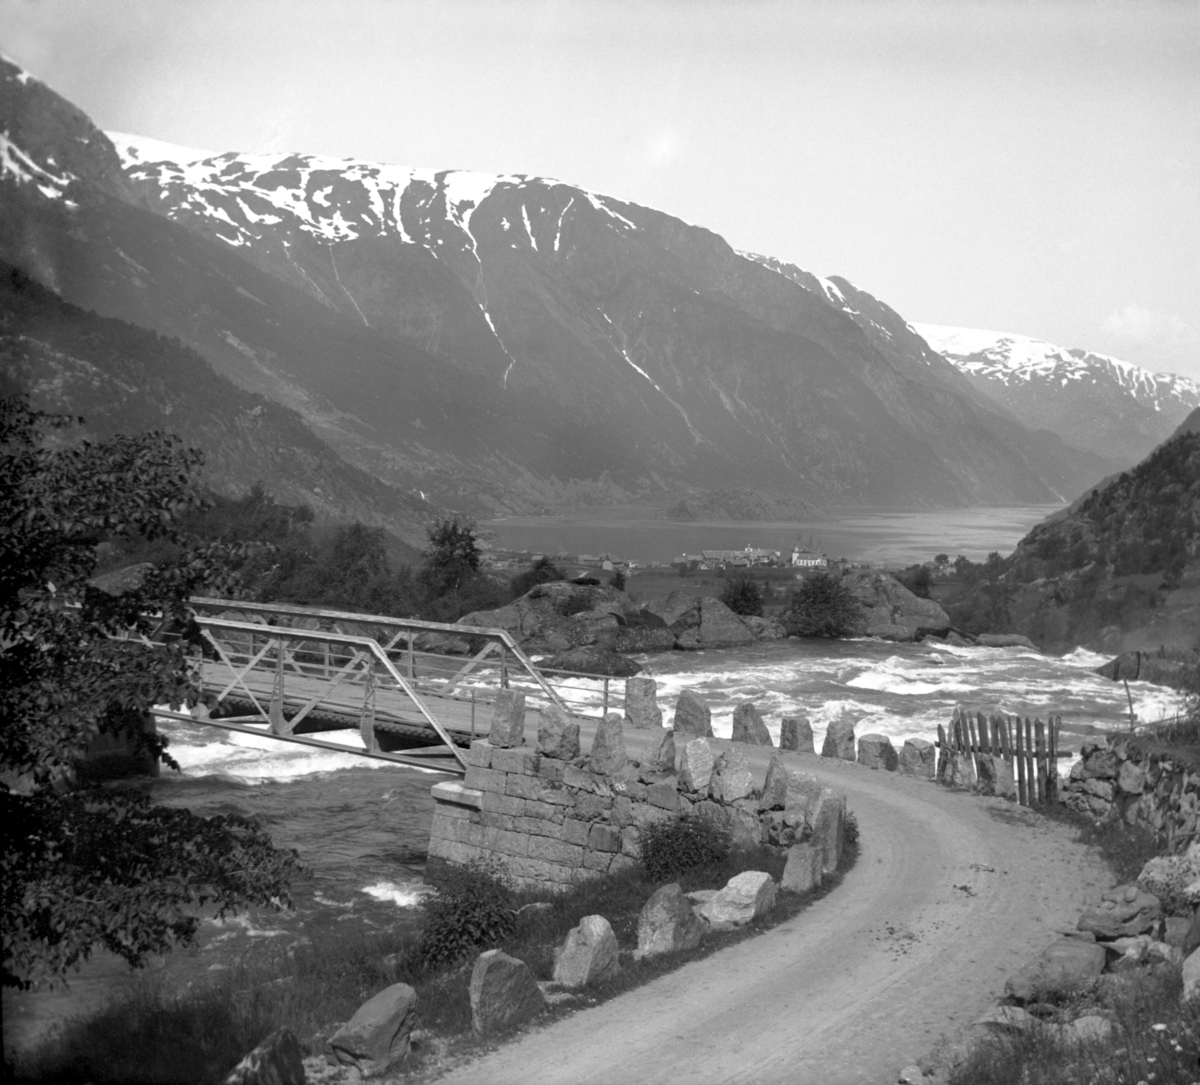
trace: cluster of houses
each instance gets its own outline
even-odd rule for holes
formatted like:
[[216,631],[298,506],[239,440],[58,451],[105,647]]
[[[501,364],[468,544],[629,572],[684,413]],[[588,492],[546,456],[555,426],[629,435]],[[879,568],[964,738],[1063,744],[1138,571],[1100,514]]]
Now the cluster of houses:
[[787,567],[815,570],[827,567],[830,563],[826,555],[796,546],[791,552],[789,560],[780,551],[747,546],[741,550],[703,550],[698,553],[683,555],[677,564],[691,571],[760,567]]

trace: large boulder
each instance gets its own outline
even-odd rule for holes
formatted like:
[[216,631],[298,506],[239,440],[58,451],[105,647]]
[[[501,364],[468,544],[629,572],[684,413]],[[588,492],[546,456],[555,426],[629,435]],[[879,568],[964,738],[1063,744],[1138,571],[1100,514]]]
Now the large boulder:
[[679,649],[692,650],[740,646],[756,641],[755,635],[735,612],[719,600],[711,597],[705,597],[700,600],[700,620],[698,626],[677,634],[676,645]]
[[856,760],[854,722],[843,715],[829,722],[820,755],[824,757],[852,761]]
[[936,774],[937,748],[931,741],[920,738],[910,738],[905,740],[899,755],[899,770],[902,774],[915,776],[926,779],[933,779]]
[[1006,982],[1005,989],[1007,997],[1021,1003],[1052,1000],[1057,996],[1070,994],[1090,985],[1103,970],[1106,960],[1106,951],[1102,945],[1075,938],[1067,938],[1055,943],[1033,961],[1023,967]]
[[527,651],[552,653],[599,643],[612,648],[624,627],[623,622],[636,619],[638,610],[623,592],[601,585],[582,585],[564,581],[556,581],[536,585],[520,599],[496,610],[473,612],[459,619],[458,625],[506,629]]
[[1077,930],[1093,932],[1098,938],[1111,939],[1148,933],[1154,928],[1161,915],[1160,901],[1157,897],[1140,889],[1136,884],[1118,886],[1100,893],[1098,900],[1089,903],[1077,923]]
[[273,1032],[243,1058],[224,1080],[222,1085],[305,1085],[304,1052],[297,1037],[288,1027],[282,1027]]
[[379,992],[360,1007],[348,1022],[340,1027],[325,1044],[326,1060],[332,1064],[353,1066],[366,1076],[382,1075],[402,1061],[409,1052],[411,1033],[416,1020],[417,996],[413,987],[403,983],[396,983]]
[[732,724],[732,741],[763,746],[773,746],[771,738],[761,713],[753,702],[743,702],[735,708]]
[[979,646],[997,648],[1017,647],[1038,650],[1037,645],[1027,637],[1017,634],[981,633],[976,637],[976,642]]
[[878,734],[867,734],[858,739],[858,763],[868,768],[876,770],[895,771],[898,767],[898,758],[890,739],[886,736]]
[[1189,675],[1194,675],[1200,658],[1194,651],[1183,649],[1161,649],[1156,651],[1142,651],[1138,650],[1123,652],[1107,663],[1095,669],[1095,673],[1114,681],[1132,681],[1139,680],[1175,688],[1185,688]]
[[710,899],[697,909],[697,913],[713,930],[726,930],[745,925],[766,913],[775,903],[777,886],[768,873],[757,871],[744,871],[734,877]]
[[811,754],[815,752],[814,738],[811,723],[807,717],[782,717],[781,724],[779,749],[801,753]]
[[710,708],[700,695],[689,689],[683,689],[680,694],[676,704],[672,728],[679,737],[713,737]]
[[601,775],[614,775],[626,767],[628,759],[623,733],[622,717],[614,713],[609,715],[598,724],[589,758],[589,767],[592,772]]
[[951,623],[948,615],[935,601],[918,597],[889,575],[864,570],[848,572],[843,581],[859,602],[861,610],[860,615],[852,630],[853,635],[867,635],[872,628],[891,627],[888,639],[911,640],[928,633],[943,635],[949,631]]
[[684,895],[678,883],[670,883],[657,890],[642,908],[638,922],[638,943],[635,958],[652,956],[667,952],[693,948],[700,943],[704,933],[704,924],[695,914],[691,904]]
[[726,804],[732,804],[750,796],[754,787],[753,775],[745,755],[737,745],[732,745],[717,759],[710,781],[710,790],[713,798]]
[[473,1028],[477,1033],[486,1034],[525,1023],[542,1012],[547,1004],[530,968],[523,962],[505,954],[500,950],[488,950],[477,958],[469,982],[469,997]]
[[788,634],[783,623],[775,619],[756,616],[740,616],[743,623],[754,635],[759,640],[766,640],[785,639]]
[[642,668],[628,657],[608,648],[597,645],[585,645],[562,651],[539,665],[545,670],[571,672],[580,674],[626,678],[639,674]]
[[650,600],[643,605],[643,611],[661,620],[664,625],[676,634],[700,626],[700,608],[698,598],[688,593],[680,591],[672,591],[666,595]]
[[822,788],[816,776],[793,767],[779,754],[774,754],[769,762],[759,807],[763,811],[791,809],[801,809],[806,811],[821,794]]
[[631,727],[637,729],[657,729],[663,726],[663,714],[657,703],[657,684],[654,678],[647,677],[629,677],[625,683],[625,715]]
[[564,944],[557,953],[553,975],[554,982],[568,988],[576,989],[606,980],[619,972],[619,949],[616,937],[608,920],[600,915],[584,916],[578,926],[569,932]]

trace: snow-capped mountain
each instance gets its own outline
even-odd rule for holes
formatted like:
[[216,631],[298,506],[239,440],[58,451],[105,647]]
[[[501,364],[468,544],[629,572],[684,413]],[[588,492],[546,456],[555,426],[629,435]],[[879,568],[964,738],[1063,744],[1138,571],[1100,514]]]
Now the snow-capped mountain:
[[[0,127],[13,150],[0,159],[0,255],[77,304],[180,338],[242,386],[295,408],[352,463],[443,504],[482,513],[552,502],[674,500],[702,490],[733,488],[822,503],[937,505],[1050,501],[1077,492],[1104,473],[1106,462],[1026,429],[1011,414],[982,397],[885,305],[840,279],[831,291],[736,252],[720,236],[661,212],[546,178],[407,168],[302,154],[214,154],[98,131],[82,113],[13,66],[0,63]],[[40,190],[34,167],[62,178],[54,198]]]
[[975,386],[1033,425],[1055,430],[1073,445],[1133,464],[1169,435],[1189,412],[1200,404],[1200,384],[1175,374],[1155,373],[1119,359],[1078,348],[1064,348],[1032,337],[984,330],[917,324],[915,328],[933,349],[955,365]]

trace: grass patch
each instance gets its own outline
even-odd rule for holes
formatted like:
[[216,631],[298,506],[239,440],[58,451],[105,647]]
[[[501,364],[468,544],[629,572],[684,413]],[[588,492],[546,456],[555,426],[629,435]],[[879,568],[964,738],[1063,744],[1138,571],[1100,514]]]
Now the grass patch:
[[[386,933],[333,932],[319,944],[301,944],[282,950],[255,947],[239,964],[204,981],[175,989],[159,977],[145,977],[130,993],[93,1014],[72,1019],[9,1067],[11,1080],[68,1085],[85,1082],[136,1085],[191,1085],[220,1081],[244,1055],[277,1027],[291,1027],[310,1054],[319,1054],[323,1043],[363,1002],[391,983],[407,982],[417,990],[419,1010],[407,1079],[417,1081],[440,1074],[447,1063],[467,1058],[505,1039],[502,1035],[477,1038],[471,1030],[468,984],[475,952],[453,964],[429,964],[418,933],[409,928]],[[620,974],[552,1005],[545,1021],[599,1003],[790,919],[837,886],[858,857],[856,833],[848,832],[840,870],[817,892],[803,895],[780,892],[772,912],[740,930],[713,932],[695,949],[634,961],[638,917],[646,899],[666,881],[678,881],[684,891],[720,887],[743,870],[764,870],[779,880],[787,854],[772,849],[735,853],[721,861],[665,879],[653,879],[640,867],[583,884],[557,897],[527,892],[512,894],[513,907],[544,900],[551,907],[523,913],[497,947],[527,963],[540,981],[552,979],[555,950],[585,915],[602,914],[610,921],[622,950]]]
[[1037,809],[1040,814],[1050,820],[1064,824],[1075,830],[1078,842],[1098,849],[1102,859],[1114,874],[1119,884],[1135,882],[1146,862],[1161,854],[1160,839],[1152,830],[1142,824],[1130,825],[1119,818],[1096,821],[1062,804],[1056,804]]

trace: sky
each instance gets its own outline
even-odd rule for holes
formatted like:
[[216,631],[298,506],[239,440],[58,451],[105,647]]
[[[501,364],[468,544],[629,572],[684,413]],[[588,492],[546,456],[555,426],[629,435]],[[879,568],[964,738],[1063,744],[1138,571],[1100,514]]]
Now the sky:
[[0,48],[90,115],[100,127],[218,151],[302,151],[416,166],[542,175],[666,211],[721,234],[734,247],[773,255],[824,275],[843,275],[913,321],[1009,331],[1108,353],[1154,370],[1200,378],[1200,3],[1196,0],[1105,2],[1038,0],[424,0],[0,0]]

